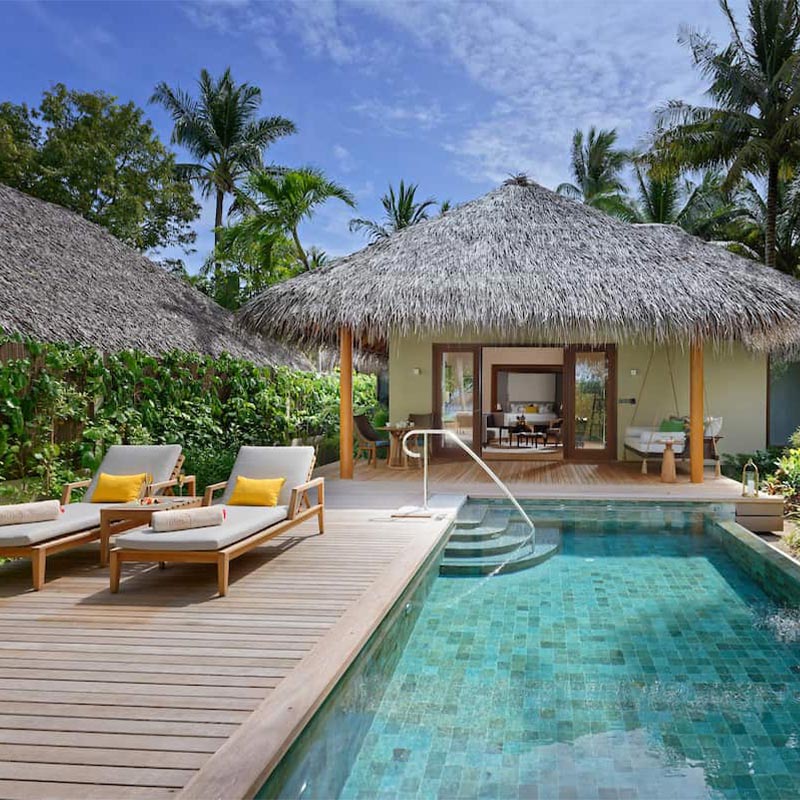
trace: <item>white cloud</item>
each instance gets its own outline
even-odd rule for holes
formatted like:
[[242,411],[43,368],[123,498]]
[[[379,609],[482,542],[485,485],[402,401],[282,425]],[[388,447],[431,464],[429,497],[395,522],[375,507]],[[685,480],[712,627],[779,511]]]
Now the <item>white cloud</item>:
[[[479,182],[494,181],[512,171],[525,170],[545,182],[555,183],[567,177],[569,144],[573,129],[593,125],[616,128],[624,145],[635,145],[648,129],[654,108],[672,97],[700,100],[702,80],[677,42],[678,27],[688,22],[708,29],[723,42],[727,36],[726,24],[715,0],[537,0],[402,0],[285,0],[264,5],[248,0],[202,0],[186,8],[194,22],[253,37],[266,56],[278,61],[282,52],[279,43],[293,36],[314,56],[379,78],[381,93],[404,79],[402,58],[426,57],[442,67],[461,72],[468,81],[465,94],[471,89],[488,98],[483,103],[459,110],[464,96],[438,98],[429,84],[424,98],[416,87],[392,95],[369,96],[356,102],[352,109],[393,135],[417,134],[447,125],[448,131],[440,137],[457,170]],[[373,40],[375,27],[392,44],[388,48]],[[746,0],[734,0],[735,11],[742,12]]]
[[456,158],[459,171],[477,180],[495,182],[510,171],[524,170],[551,184],[567,178],[569,140],[574,129],[594,125],[617,128],[624,143],[633,145],[646,130],[655,107],[674,96],[699,100],[701,81],[687,54],[675,43],[679,26],[687,20],[711,24],[724,40],[726,26],[714,0],[675,0],[666,4],[659,2],[583,2],[576,0],[490,0],[480,3],[447,0],[386,3],[367,0],[349,1],[402,30],[428,53],[462,70],[475,86],[494,98],[447,141],[446,147]]
[[439,104],[434,102],[425,102],[407,93],[396,102],[389,103],[376,99],[361,100],[353,106],[353,110],[374,122],[389,132],[397,134],[405,134],[421,130],[430,130],[443,122],[445,116]]
[[340,144],[334,144],[332,149],[333,155],[336,160],[340,170],[345,173],[352,172],[355,166],[355,162],[351,153],[347,148]]
[[369,53],[355,31],[342,17],[342,9],[337,0],[284,0],[280,2],[260,3],[249,0],[196,0],[183,6],[184,12],[193,23],[201,27],[211,28],[229,35],[247,35],[252,37],[263,54],[276,64],[285,53],[279,42],[289,40],[292,51],[296,51],[299,43],[303,49],[318,57],[326,57],[340,65],[346,65],[369,58]]
[[75,26],[70,22],[68,14],[58,14],[51,5],[35,1],[22,4],[21,8],[28,12],[51,36],[58,50],[72,61],[100,74],[109,75],[113,70],[121,45],[115,36],[106,28],[98,24],[83,26]]

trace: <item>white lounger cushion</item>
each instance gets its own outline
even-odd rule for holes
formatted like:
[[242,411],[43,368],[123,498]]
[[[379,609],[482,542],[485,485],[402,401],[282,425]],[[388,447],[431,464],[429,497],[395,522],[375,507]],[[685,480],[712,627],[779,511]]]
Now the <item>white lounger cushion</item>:
[[668,440],[673,442],[673,450],[677,455],[683,452],[686,439],[685,432],[662,432],[655,428],[639,427],[627,427],[625,434],[625,445],[636,452],[647,454],[662,454],[665,449],[665,444]]
[[21,547],[36,544],[53,538],[96,528],[100,526],[100,509],[107,507],[112,504],[78,502],[67,505],[57,519],[31,523],[0,526],[0,546],[7,547]]
[[295,447],[273,447],[245,446],[240,448],[229,478],[227,486],[221,498],[221,504],[227,504],[235,487],[237,476],[259,479],[282,477],[286,479],[278,498],[278,505],[289,506],[292,489],[307,482],[315,453],[314,448],[309,446]]
[[115,544],[118,548],[147,550],[194,551],[198,550],[209,551],[219,550],[287,519],[288,510],[287,506],[267,507],[239,506],[225,506],[227,517],[222,525],[165,532],[156,532],[149,528],[139,529],[116,536]]
[[86,492],[84,500],[90,501],[101,473],[116,475],[128,475],[146,473],[152,476],[153,482],[167,481],[171,476],[181,452],[181,445],[112,445],[106,453],[100,466],[95,473],[91,483]]

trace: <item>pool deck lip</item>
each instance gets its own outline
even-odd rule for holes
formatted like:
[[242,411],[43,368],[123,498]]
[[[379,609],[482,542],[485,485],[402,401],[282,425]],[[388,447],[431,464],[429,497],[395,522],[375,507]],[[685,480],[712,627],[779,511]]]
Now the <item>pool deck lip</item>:
[[800,560],[782,550],[756,533],[753,532],[734,520],[715,520],[716,525],[724,529],[744,542],[763,557],[770,559],[775,566],[794,577],[800,583]]
[[360,602],[347,611],[294,670],[281,682],[280,689],[266,698],[211,757],[176,796],[182,800],[204,800],[254,797],[272,772],[402,595],[419,575],[422,568],[438,547],[442,546],[457,512],[466,500],[465,495],[442,495],[430,504],[441,514],[437,519],[395,520],[396,524],[435,526],[433,533],[417,542],[390,565]]

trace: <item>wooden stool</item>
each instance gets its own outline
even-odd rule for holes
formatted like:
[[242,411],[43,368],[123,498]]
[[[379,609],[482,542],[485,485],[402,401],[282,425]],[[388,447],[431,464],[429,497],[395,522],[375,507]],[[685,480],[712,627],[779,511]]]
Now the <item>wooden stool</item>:
[[676,467],[675,454],[673,450],[673,442],[669,440],[665,442],[665,449],[663,454],[661,470],[661,482],[668,483],[675,483],[677,479],[676,474]]

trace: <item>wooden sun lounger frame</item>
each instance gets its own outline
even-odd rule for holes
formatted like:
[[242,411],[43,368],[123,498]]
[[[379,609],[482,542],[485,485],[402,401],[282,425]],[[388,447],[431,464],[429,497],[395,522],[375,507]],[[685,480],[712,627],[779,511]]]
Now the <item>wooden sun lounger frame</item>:
[[[40,591],[45,583],[46,569],[46,560],[48,556],[100,539],[100,523],[92,527],[29,545],[4,547],[0,544],[0,556],[8,558],[27,558],[31,560],[33,590]],[[140,496],[152,496],[158,492],[172,489],[178,485],[178,475],[185,459],[182,454],[177,461],[171,478],[165,481],[150,483],[143,487]],[[62,488],[61,505],[69,505],[73,490],[89,487],[92,478],[68,483]],[[112,534],[118,534],[137,525],[122,521],[112,525]],[[194,486],[195,476],[189,476],[184,479],[184,483]]]
[[[292,488],[287,518],[218,550],[198,550],[194,551],[157,549],[149,550],[115,547],[110,550],[110,592],[115,593],[119,592],[122,562],[157,562],[163,567],[167,563],[215,563],[217,567],[218,594],[223,597],[228,594],[230,561],[274,538],[314,516],[318,519],[319,534],[324,534],[324,478],[309,479],[316,459],[312,459],[307,482]],[[211,505],[214,492],[227,487],[228,481],[206,486],[203,505]],[[315,487],[317,491],[317,503],[312,505],[308,492]]]

